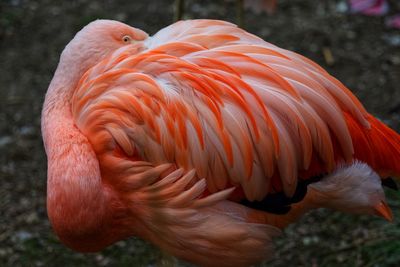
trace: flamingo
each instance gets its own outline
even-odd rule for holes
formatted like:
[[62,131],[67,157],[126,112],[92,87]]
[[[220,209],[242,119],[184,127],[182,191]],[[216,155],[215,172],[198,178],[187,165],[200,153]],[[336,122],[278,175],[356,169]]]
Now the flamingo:
[[[348,0],[349,11],[352,13],[357,13],[369,16],[384,16],[388,14],[391,10],[391,6],[389,1],[385,0]],[[385,21],[386,26],[391,28],[400,29],[400,13],[397,13],[386,18]]]
[[213,20],[192,20],[176,22],[150,37],[144,32],[117,21],[95,20],[79,31],[62,52],[57,69],[47,91],[42,112],[42,134],[48,160],[47,209],[53,229],[64,244],[80,252],[98,251],[122,239],[137,236],[147,240],[175,256],[203,266],[248,266],[271,256],[273,252],[272,241],[284,228],[310,209],[326,207],[346,212],[379,215],[391,221],[392,215],[386,202],[381,183],[396,187],[390,177],[398,177],[400,173],[400,136],[366,111],[360,102],[345,86],[315,63],[300,55],[268,43],[228,22]]

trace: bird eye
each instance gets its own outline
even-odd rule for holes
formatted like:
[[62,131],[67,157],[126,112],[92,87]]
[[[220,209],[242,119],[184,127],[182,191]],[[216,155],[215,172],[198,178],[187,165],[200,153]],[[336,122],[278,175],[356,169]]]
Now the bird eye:
[[122,41],[125,43],[130,43],[132,39],[129,35],[126,35],[122,37]]

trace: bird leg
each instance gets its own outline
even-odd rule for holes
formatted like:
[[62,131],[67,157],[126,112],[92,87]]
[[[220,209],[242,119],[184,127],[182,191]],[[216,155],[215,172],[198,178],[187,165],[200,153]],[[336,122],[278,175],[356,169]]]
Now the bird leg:
[[175,0],[175,8],[174,21],[177,21],[182,19],[184,12],[184,0]]
[[244,1],[242,0],[237,0],[236,3],[236,17],[237,23],[242,29],[244,26]]

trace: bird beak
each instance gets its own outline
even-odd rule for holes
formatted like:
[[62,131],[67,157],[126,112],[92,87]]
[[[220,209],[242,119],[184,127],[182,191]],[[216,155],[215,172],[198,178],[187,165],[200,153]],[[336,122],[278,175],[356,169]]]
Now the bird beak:
[[387,221],[392,222],[393,220],[393,215],[391,210],[387,203],[385,201],[381,201],[378,205],[375,206],[375,209],[377,213],[377,215],[382,217],[386,219]]

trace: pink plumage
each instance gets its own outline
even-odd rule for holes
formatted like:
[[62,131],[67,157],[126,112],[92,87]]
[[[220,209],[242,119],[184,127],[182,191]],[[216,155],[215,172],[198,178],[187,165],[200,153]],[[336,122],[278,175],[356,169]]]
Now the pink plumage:
[[[247,266],[270,256],[272,252],[271,239],[284,227],[312,208],[327,207],[349,212],[375,214],[391,219],[392,215],[386,203],[379,178],[400,174],[400,140],[399,135],[371,116],[349,90],[315,63],[297,54],[275,46],[227,22],[211,20],[181,21],[163,29],[150,38],[145,32],[115,21],[98,20],[83,28],[66,47],[61,56],[59,65],[47,92],[42,115],[42,132],[48,160],[48,214],[55,231],[64,243],[79,251],[96,251],[129,236],[139,236],[152,242],[173,255],[204,266]],[[295,203],[286,215],[267,213],[268,199],[278,194]],[[310,182],[309,189],[303,200],[294,198],[301,188]]]

